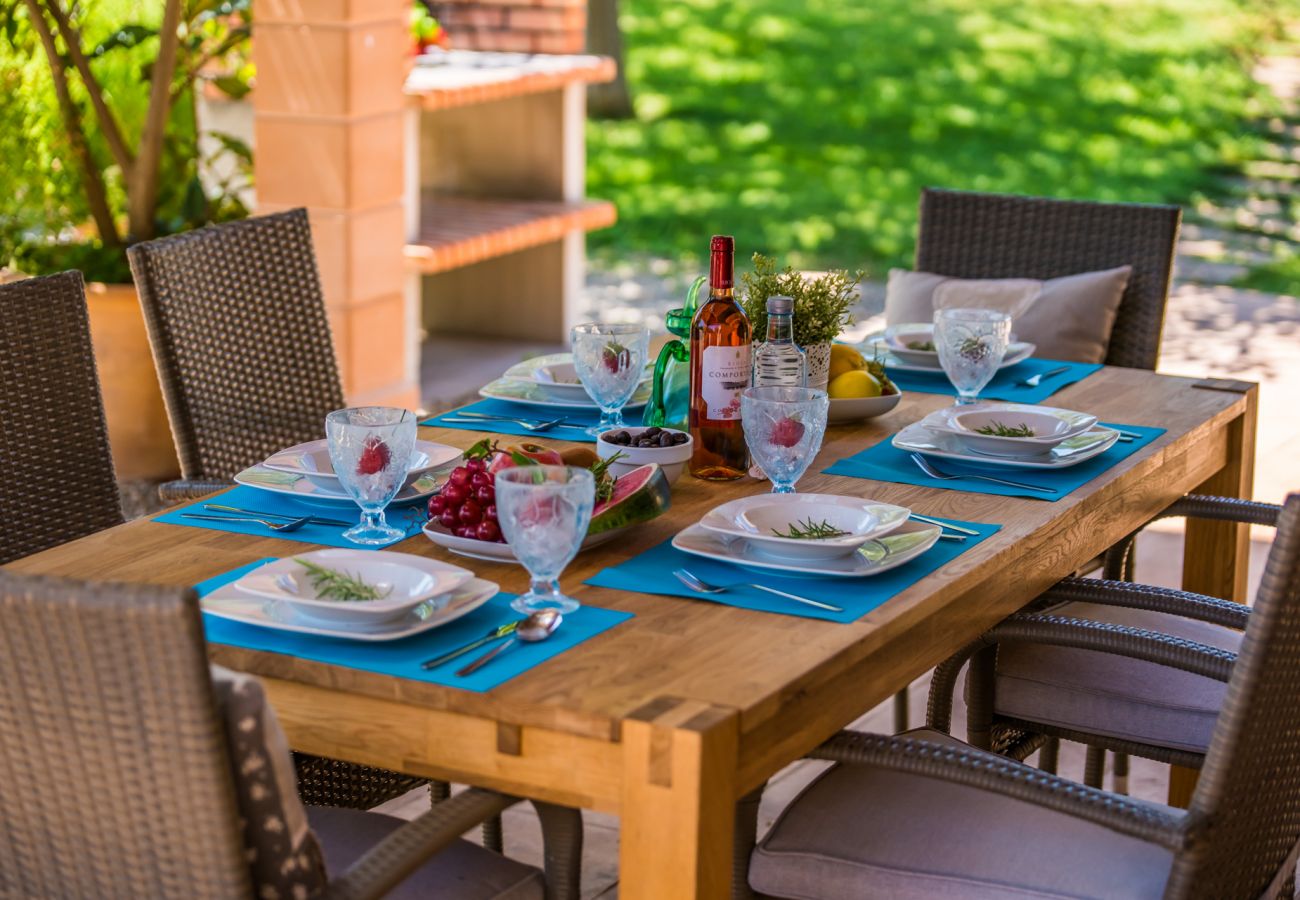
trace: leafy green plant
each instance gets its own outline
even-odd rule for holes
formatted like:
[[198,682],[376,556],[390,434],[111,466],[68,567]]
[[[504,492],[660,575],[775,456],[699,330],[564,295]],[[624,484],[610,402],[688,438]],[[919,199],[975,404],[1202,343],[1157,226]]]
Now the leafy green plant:
[[754,271],[741,273],[742,293],[741,304],[752,325],[754,335],[759,339],[766,335],[767,325],[766,300],[773,295],[790,296],[793,300],[793,326],[795,343],[801,346],[832,342],[844,328],[853,324],[851,309],[856,299],[858,284],[865,276],[865,271],[832,270],[811,278],[789,266],[778,272],[776,260],[755,252],[752,258]]
[[[91,280],[129,281],[123,250],[128,244],[208,223],[248,215],[238,195],[251,176],[251,152],[238,139],[214,134],[215,142],[203,142],[194,93],[201,76],[233,98],[246,94],[252,70],[246,54],[251,23],[247,0],[97,0],[0,0],[0,84],[8,90],[1,126],[18,125],[0,137],[0,149],[31,162],[12,175],[0,176],[0,189],[17,201],[0,218],[0,259],[34,275],[75,266]],[[227,174],[205,188],[199,171],[216,157],[228,157]]]

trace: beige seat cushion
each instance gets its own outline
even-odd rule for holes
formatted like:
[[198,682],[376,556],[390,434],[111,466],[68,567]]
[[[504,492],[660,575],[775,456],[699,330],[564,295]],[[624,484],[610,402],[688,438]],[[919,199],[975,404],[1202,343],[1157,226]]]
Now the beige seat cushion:
[[[443,900],[544,900],[545,884],[540,871],[463,840],[458,840],[419,869],[387,895],[388,900],[423,900],[428,897]],[[378,813],[341,808],[308,807],[308,820],[323,849],[330,877],[339,876],[369,849],[389,834],[406,823],[401,819]]]
[[[1018,643],[999,647],[994,710],[1000,715],[1170,748],[1205,753],[1227,686],[1216,680],[1150,663],[1091,651]],[[1236,652],[1240,645],[1241,633],[1228,628],[1155,612],[1084,603],[1067,603],[1053,609],[1054,614],[1124,625],[1168,634]]]
[[[950,900],[956,898],[1096,897],[1115,898],[1160,897],[1173,859],[1168,851],[1080,820],[995,793],[919,776],[864,766],[838,765],[828,770],[788,806],[752,856],[749,880],[755,890],[778,897],[837,900]],[[947,735],[921,730],[909,736],[960,744]]]
[[957,279],[931,273],[892,269],[888,276],[885,307],[887,325],[933,321],[934,310],[944,308],[979,307],[1003,309],[1011,314],[1016,338],[1037,344],[1036,355],[1043,358],[1092,363],[1104,362],[1116,316],[1131,272],[1130,266],[1079,274],[1042,281],[1031,279]]

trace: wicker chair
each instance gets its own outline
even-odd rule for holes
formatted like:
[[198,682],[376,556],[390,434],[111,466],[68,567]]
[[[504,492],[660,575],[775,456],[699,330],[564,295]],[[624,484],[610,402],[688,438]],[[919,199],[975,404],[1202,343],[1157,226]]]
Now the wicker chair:
[[[1133,266],[1114,324],[1105,362],[1111,365],[1154,370],[1157,363],[1181,217],[1180,207],[1065,200],[924,188],[921,199],[916,260],[916,269],[958,278],[1052,278],[1127,265]],[[1106,551],[1083,571],[1102,567],[1105,578],[1134,581],[1132,535]],[[895,714],[899,730],[906,727],[905,709]]]
[[[237,749],[254,727],[280,735],[255,679],[236,675],[255,689],[256,717],[245,708],[219,709],[208,664],[197,600],[190,589],[86,583],[0,572],[0,802],[6,825],[0,829],[0,896],[31,896],[248,898],[290,895],[268,891],[266,877],[293,871],[321,882],[320,855],[329,874],[323,894],[338,897],[429,896],[465,898],[544,896],[538,872],[458,839],[461,834],[515,802],[512,798],[471,788],[410,822],[353,810],[307,810],[306,823],[316,835],[297,846],[286,846],[285,834],[303,814],[296,800],[276,808],[276,822],[252,815],[280,785],[267,771],[288,768],[272,741],[254,743],[242,757]],[[543,807],[549,884],[546,897],[576,897],[581,835],[566,817],[551,818]]]
[[[166,502],[193,499],[229,487],[235,474],[285,447],[322,437],[326,414],[345,405],[305,209],[296,210],[204,228],[135,245],[128,250],[182,471],[182,480],[160,485],[160,495]],[[423,779],[295,753],[301,793],[307,803],[367,809],[426,783]],[[448,796],[446,785],[432,784],[434,800]]]
[[0,542],[0,565],[123,522],[91,341],[81,273],[74,271],[0,285],[0,455],[5,475],[0,481],[0,516],[6,524]]
[[1118,204],[967,192],[926,188],[922,192],[916,259],[917,270],[959,278],[1052,278],[1127,265],[1134,267],[1119,307],[1106,359],[1106,364],[1154,370],[1157,362],[1181,214],[1178,206]]
[[[1102,751],[1114,751],[1121,764],[1129,754],[1192,768],[1201,768],[1225,689],[1214,681],[1165,668],[1168,641],[1191,641],[1235,653],[1250,615],[1247,606],[1181,591],[1122,582],[1067,578],[1045,593],[1032,610],[1002,623],[938,667],[932,677],[928,716],[929,728],[949,732],[954,689],[964,665],[970,663],[967,685],[967,739],[973,746],[1023,760],[1045,743],[1044,738],[1074,740],[1089,747],[1084,783],[1097,787],[1102,784]],[[1187,496],[1163,514],[1276,526],[1281,506],[1227,498]],[[1151,633],[1163,636],[1161,643],[1152,643]]]
[[296,210],[204,228],[139,244],[128,249],[182,471],[182,480],[161,486],[163,500],[191,499],[229,486],[235,473],[290,445],[323,437],[325,415],[345,405],[306,212]]
[[[1203,898],[1291,896],[1300,844],[1300,686],[1300,494],[1296,494],[1285,503],[1262,583],[1238,653],[1154,634],[1131,633],[1117,641],[1122,629],[1091,627],[1093,648],[1124,654],[1137,649],[1175,669],[1227,683],[1225,697],[1189,809],[1183,811],[1083,786],[927,730],[900,737],[841,732],[810,756],[837,762],[787,808],[753,853],[758,795],[745,799],[737,825],[737,874],[736,895],[802,897],[1050,896]],[[1033,617],[1016,616],[1003,627],[1038,631],[1043,624]]]

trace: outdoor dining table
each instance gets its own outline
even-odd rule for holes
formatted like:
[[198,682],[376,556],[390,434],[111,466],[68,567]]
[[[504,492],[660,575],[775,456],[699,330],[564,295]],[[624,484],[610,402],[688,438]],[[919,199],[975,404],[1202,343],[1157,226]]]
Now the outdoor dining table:
[[[1242,382],[1182,378],[1108,367],[1055,395],[1051,404],[1095,413],[1104,420],[1164,428],[1164,435],[1055,503],[826,475],[824,467],[881,440],[952,400],[937,394],[909,393],[892,413],[865,422],[828,428],[820,456],[798,485],[800,491],[869,496],[929,515],[1000,524],[1003,528],[857,621],[846,624],[746,610],[709,602],[582,586],[587,577],[665,540],[722,501],[770,489],[761,482],[708,483],[684,475],[674,486],[671,510],[616,541],[578,555],[561,581],[583,603],[633,612],[636,616],[487,692],[480,693],[213,643],[212,661],[261,676],[292,745],[302,751],[619,815],[621,819],[620,892],[626,898],[723,897],[730,886],[734,803],[789,764],[1191,491],[1249,497],[1252,476],[1257,388]],[[12,569],[88,579],[190,585],[263,557],[294,553],[283,539],[180,527],[142,519],[16,562]],[[1183,580],[1186,589],[1241,601],[1245,594],[1248,529],[1229,523],[1188,522]],[[454,557],[419,535],[391,548],[467,565],[510,592],[526,588],[523,568]],[[422,437],[468,448],[480,433],[422,427]],[[1189,782],[1180,776],[1173,792],[1185,798]]]

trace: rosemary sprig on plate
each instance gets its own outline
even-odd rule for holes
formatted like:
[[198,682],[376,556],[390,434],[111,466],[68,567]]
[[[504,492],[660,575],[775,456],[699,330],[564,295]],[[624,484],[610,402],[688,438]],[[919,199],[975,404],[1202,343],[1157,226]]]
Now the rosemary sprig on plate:
[[1016,426],[1009,426],[996,421],[974,430],[979,434],[1003,437],[1021,438],[1034,437],[1035,433],[1032,428],[1022,423]]
[[294,560],[307,571],[308,576],[320,599],[326,599],[341,602],[364,602],[384,599],[391,592],[391,588],[383,591],[358,577],[298,558]]
[[931,341],[913,341],[906,344],[908,349],[919,351],[928,351],[932,352],[936,350],[935,344]]
[[778,529],[773,529],[773,535],[780,537],[794,539],[817,540],[847,536],[849,532],[838,529],[825,520],[816,524],[810,518],[799,522],[789,524],[787,533],[783,533]]

